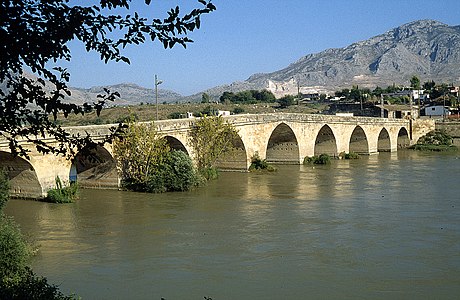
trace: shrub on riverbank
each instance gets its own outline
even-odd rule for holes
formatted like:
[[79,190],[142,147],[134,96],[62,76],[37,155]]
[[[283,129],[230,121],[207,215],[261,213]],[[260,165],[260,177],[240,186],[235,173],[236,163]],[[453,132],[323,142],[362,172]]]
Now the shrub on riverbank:
[[62,182],[59,177],[58,175],[55,180],[56,182],[56,188],[52,189],[51,189],[47,192],[47,196],[44,199],[45,202],[56,203],[71,203],[75,201],[78,197],[78,189],[79,189],[77,184],[71,184],[68,186],[64,186]]
[[193,162],[187,154],[181,151],[176,151],[174,150],[164,154],[162,161],[156,166],[151,166],[155,168],[143,181],[140,181],[136,178],[132,177],[123,179],[122,184],[126,189],[134,191],[156,193],[180,191],[186,191],[197,185],[201,182],[199,175],[193,165]]
[[343,159],[358,159],[360,158],[359,154],[358,154],[354,152],[347,153],[343,152],[339,154],[339,157]]
[[457,151],[459,150],[457,146],[453,145],[434,145],[420,144],[416,144],[412,146],[411,145],[410,149],[421,151],[429,151],[438,152],[453,151]]
[[8,199],[9,195],[9,190],[10,186],[7,172],[3,169],[0,169],[0,212],[6,203]]
[[256,171],[265,171],[272,172],[276,171],[276,168],[269,164],[267,162],[265,159],[261,159],[257,153],[252,157],[251,162],[251,164],[249,168],[249,171],[253,172]]
[[0,195],[1,199],[0,204],[0,299],[18,299],[39,300],[43,299],[58,300],[63,300],[76,299],[72,296],[66,296],[60,292],[58,287],[47,282],[46,278],[36,276],[28,265],[30,259],[33,253],[32,247],[27,241],[21,232],[18,224],[10,217],[5,216],[2,210],[6,203],[9,197],[9,184],[7,175],[5,171],[0,171]]
[[303,163],[304,164],[321,164],[325,165],[326,164],[330,164],[331,160],[331,156],[330,156],[327,154],[320,154],[319,156],[305,157]]
[[412,149],[422,151],[435,151],[439,152],[444,151],[457,151],[459,148],[452,144],[452,137],[443,130],[435,130],[428,133],[424,136],[419,139],[416,144],[409,148]]
[[179,151],[171,150],[166,140],[158,135],[154,124],[136,123],[131,123],[122,139],[117,140],[114,145],[114,153],[122,173],[122,184],[124,188],[134,191],[158,193],[172,191],[184,191],[188,190],[200,182],[200,177],[189,156],[184,151]]

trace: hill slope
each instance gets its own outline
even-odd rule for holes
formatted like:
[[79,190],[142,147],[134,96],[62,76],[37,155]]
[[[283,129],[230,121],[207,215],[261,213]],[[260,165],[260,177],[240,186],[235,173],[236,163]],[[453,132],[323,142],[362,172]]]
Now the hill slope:
[[406,24],[364,41],[358,42],[344,48],[329,49],[315,54],[309,54],[281,70],[270,73],[256,74],[242,82],[236,82],[230,85],[218,87],[205,91],[211,95],[217,96],[225,90],[234,91],[268,88],[278,96],[285,94],[296,94],[298,83],[305,94],[311,91],[332,91],[354,85],[373,87],[378,85],[385,87],[394,83],[399,84],[409,84],[409,79],[416,74],[422,81],[431,79],[437,82],[458,82],[460,78],[460,26],[450,26],[434,20],[420,20]]

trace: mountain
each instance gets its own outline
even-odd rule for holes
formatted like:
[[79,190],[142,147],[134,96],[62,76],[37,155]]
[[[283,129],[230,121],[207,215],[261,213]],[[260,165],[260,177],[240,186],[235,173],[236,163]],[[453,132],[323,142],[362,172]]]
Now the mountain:
[[[254,89],[258,90],[267,89],[271,91],[278,97],[288,94],[297,94],[299,86],[302,93],[310,93],[314,92],[325,93],[331,92],[344,88],[349,88],[353,85],[372,88],[376,86],[385,87],[393,84],[402,85],[409,85],[410,78],[415,75],[419,77],[422,82],[429,80],[447,83],[460,83],[460,26],[450,26],[434,20],[420,20],[406,24],[364,41],[357,42],[343,48],[332,48],[318,53],[306,55],[283,69],[270,73],[261,73],[252,75],[246,80],[212,88],[191,96],[184,97],[173,91],[158,89],[158,103],[166,102],[171,103],[177,102],[200,101],[203,92],[218,100],[224,91],[238,92],[244,90]],[[124,83],[105,87],[113,91],[118,91],[122,97],[113,105],[134,105],[142,103],[155,103],[155,90],[141,87],[134,84]],[[71,88],[72,96],[67,99],[71,102],[80,103],[97,100],[97,95],[103,93],[103,87],[94,87],[89,89]]]
[[385,87],[394,83],[409,85],[410,78],[415,75],[419,77],[422,82],[429,80],[448,83],[460,81],[460,26],[450,26],[434,20],[419,20],[401,26],[367,40],[354,43],[347,47],[343,48],[328,49],[319,53],[309,54],[281,70],[270,73],[254,74],[244,81],[210,89],[205,92],[214,97],[219,97],[225,90],[233,92],[250,89],[269,89],[278,96],[286,94],[297,94],[299,84],[302,93],[334,91],[343,88],[349,88],[353,85],[372,88],[378,86]]
[[[88,89],[76,88],[71,88],[72,95],[70,96],[68,101],[81,104],[87,102],[97,101],[97,95],[101,94],[105,94],[103,89],[106,88],[113,92],[118,91],[121,97],[112,103],[117,106],[126,105],[138,105],[141,103],[147,104],[148,103],[156,103],[155,90],[142,87],[132,83],[122,83],[122,84],[100,87],[93,87]],[[158,102],[161,103],[165,102],[170,103],[174,103],[181,100],[183,96],[173,91],[162,89],[158,89]]]

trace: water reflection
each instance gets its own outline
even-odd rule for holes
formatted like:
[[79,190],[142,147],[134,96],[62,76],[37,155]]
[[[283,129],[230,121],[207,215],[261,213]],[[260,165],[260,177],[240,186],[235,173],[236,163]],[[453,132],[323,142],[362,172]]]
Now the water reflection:
[[203,188],[184,193],[152,194],[83,190],[81,199],[76,204],[60,205],[14,200],[8,204],[7,213],[13,214],[24,230],[41,244],[40,254],[34,261],[35,270],[69,291],[76,291],[84,298],[92,299],[131,298],[202,299],[204,295],[219,299],[304,299],[306,294],[311,298],[359,298],[376,299],[399,298],[453,298],[460,293],[460,210],[459,187],[460,159],[455,155],[429,155],[402,151],[398,153],[382,153],[357,160],[335,161],[329,166],[280,166],[278,172],[270,174],[238,173],[223,173],[220,179]]

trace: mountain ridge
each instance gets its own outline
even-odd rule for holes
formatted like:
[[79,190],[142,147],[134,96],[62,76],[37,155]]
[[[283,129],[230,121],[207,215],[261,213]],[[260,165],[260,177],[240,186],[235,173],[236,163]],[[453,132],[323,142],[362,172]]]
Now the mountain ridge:
[[268,73],[257,73],[252,75],[246,80],[209,89],[204,91],[215,97],[226,90],[235,92],[246,89],[261,89],[265,88],[275,93],[278,97],[287,94],[297,94],[299,85],[302,93],[317,92],[329,92],[355,85],[367,87],[386,86],[393,84],[408,84],[411,77],[415,75],[422,80],[432,80],[446,82],[460,82],[460,25],[450,26],[439,21],[426,19],[407,23],[365,40],[359,41],[342,48],[330,48],[320,52],[308,54],[282,69]]
[[[202,94],[206,93],[216,100],[221,96],[224,91],[235,92],[252,89],[260,90],[267,89],[271,91],[278,97],[288,94],[297,94],[299,87],[302,93],[329,93],[344,88],[349,88],[353,85],[372,88],[378,86],[385,87],[392,84],[409,85],[410,78],[415,75],[419,77],[421,81],[432,80],[436,82],[455,83],[460,82],[460,25],[451,26],[435,20],[425,19],[407,23],[365,40],[359,41],[342,48],[330,48],[320,52],[307,54],[284,68],[273,72],[265,73],[255,73],[244,80],[214,87],[189,96],[183,96],[175,92],[159,89],[159,102],[177,102],[200,101]],[[131,83],[124,83],[107,87],[111,90],[121,93],[121,98],[115,105],[125,105],[155,102],[155,94],[153,89],[147,89]],[[72,98],[82,99],[95,99],[97,94],[102,92],[102,87],[95,87],[88,89],[72,88]]]

